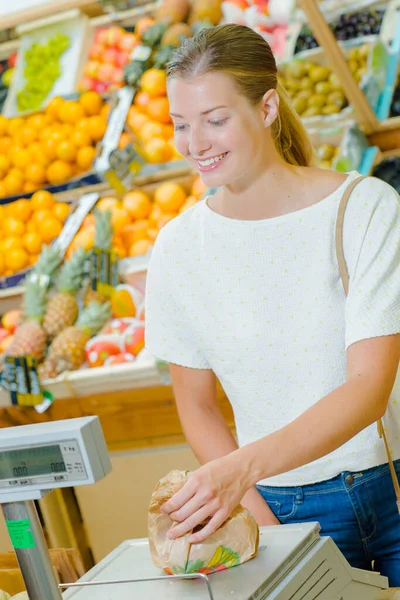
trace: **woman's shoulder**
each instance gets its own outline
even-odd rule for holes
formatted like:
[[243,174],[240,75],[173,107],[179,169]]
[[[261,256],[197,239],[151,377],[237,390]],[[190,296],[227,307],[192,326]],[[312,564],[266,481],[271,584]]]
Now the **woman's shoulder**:
[[163,226],[160,230],[155,245],[159,249],[170,251],[179,252],[182,244],[192,243],[201,226],[201,217],[203,209],[203,199],[197,203],[172,219]]
[[349,204],[350,210],[366,213],[371,216],[377,209],[388,212],[394,215],[398,214],[400,210],[400,202],[399,195],[395,189],[389,184],[382,180],[372,176],[366,176],[356,186],[352,192]]

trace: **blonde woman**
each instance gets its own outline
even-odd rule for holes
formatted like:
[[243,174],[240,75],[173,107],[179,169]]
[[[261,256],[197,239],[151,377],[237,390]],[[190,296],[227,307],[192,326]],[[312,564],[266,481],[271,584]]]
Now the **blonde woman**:
[[[400,352],[400,206],[396,192],[383,182],[369,177],[357,185],[350,197],[344,220],[344,252],[351,283],[347,298],[339,274],[335,251],[335,227],[340,200],[358,173],[343,174],[311,168],[312,149],[304,129],[277,81],[277,67],[269,46],[259,35],[244,26],[228,25],[204,30],[179,48],[168,68],[168,93],[177,149],[197,169],[206,185],[219,191],[164,226],[157,240],[148,274],[146,320],[148,349],[169,363],[178,411],[189,444],[203,467],[192,473],[186,486],[163,507],[178,524],[169,535],[176,538],[204,523],[204,527],[192,535],[192,542],[201,542],[214,532],[240,502],[253,513],[260,526],[319,520],[323,534],[331,536],[353,566],[383,572],[394,586],[400,586],[400,519],[384,447],[374,424],[383,415],[396,470],[400,470],[400,377],[396,381]],[[224,422],[216,400],[216,377],[220,381],[233,407],[239,444]]]

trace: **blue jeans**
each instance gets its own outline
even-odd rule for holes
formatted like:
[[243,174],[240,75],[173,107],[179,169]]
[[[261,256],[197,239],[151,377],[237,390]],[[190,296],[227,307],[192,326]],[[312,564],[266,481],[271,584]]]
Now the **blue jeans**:
[[[257,486],[259,491],[271,509],[282,524],[316,521],[320,523],[322,535],[330,536],[352,566],[366,570],[374,570],[389,578],[390,587],[400,587],[400,515],[397,508],[396,499],[388,465],[384,465],[356,473],[344,472],[330,480],[300,487],[283,487]],[[396,473],[400,475],[400,459],[395,463]]]

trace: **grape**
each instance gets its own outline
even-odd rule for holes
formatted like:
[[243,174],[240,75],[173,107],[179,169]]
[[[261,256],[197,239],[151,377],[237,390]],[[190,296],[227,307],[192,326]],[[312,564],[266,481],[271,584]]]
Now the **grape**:
[[23,73],[25,80],[25,84],[24,88],[17,92],[17,106],[20,113],[26,110],[33,110],[41,108],[43,102],[49,94],[54,85],[55,81],[60,77],[61,73],[60,59],[63,54],[70,46],[70,39],[64,34],[57,33],[44,44],[34,43],[26,51],[24,55],[25,67]]

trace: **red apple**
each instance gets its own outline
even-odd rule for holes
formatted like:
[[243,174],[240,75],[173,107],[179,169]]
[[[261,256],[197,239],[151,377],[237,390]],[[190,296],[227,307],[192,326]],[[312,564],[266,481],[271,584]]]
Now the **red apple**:
[[103,62],[107,64],[109,64],[115,66],[119,63],[117,63],[118,56],[118,52],[116,49],[112,48],[108,48],[104,51],[103,56]]
[[130,61],[130,55],[124,52],[119,52],[117,55],[117,66],[121,68],[124,68]]
[[89,59],[92,60],[98,61],[102,59],[105,50],[105,46],[102,44],[98,43],[94,43],[91,47],[89,53]]
[[120,27],[116,26],[110,26],[106,31],[105,42],[107,46],[112,47],[118,47],[120,41],[125,34],[126,33],[124,29]]
[[17,56],[17,52],[14,52],[8,59],[8,67],[10,68],[14,68],[16,63]]
[[119,49],[126,52],[130,53],[140,42],[139,36],[133,33],[128,32],[123,35],[119,42]]
[[105,82],[100,81],[96,81],[93,90],[97,92],[98,94],[102,94],[106,92],[109,88],[109,84]]
[[13,309],[4,314],[1,321],[2,327],[9,331],[10,333],[14,332],[19,324],[21,315],[21,310],[17,309]]
[[98,44],[105,45],[107,36],[107,28],[101,28],[96,31],[94,39],[94,43]]
[[113,83],[117,83],[117,84],[123,81],[124,73],[123,69],[118,67],[116,67],[113,72],[112,78],[111,82]]
[[79,83],[79,90],[85,91],[94,90],[95,88],[96,83],[97,83],[95,79],[87,77],[83,77]]
[[112,65],[108,64],[101,64],[98,71],[98,75],[97,77],[99,81],[104,82],[109,82],[113,81],[113,75],[116,68]]
[[89,61],[86,65],[84,71],[84,76],[90,78],[98,78],[99,74],[99,70],[102,65],[99,62],[95,61]]

